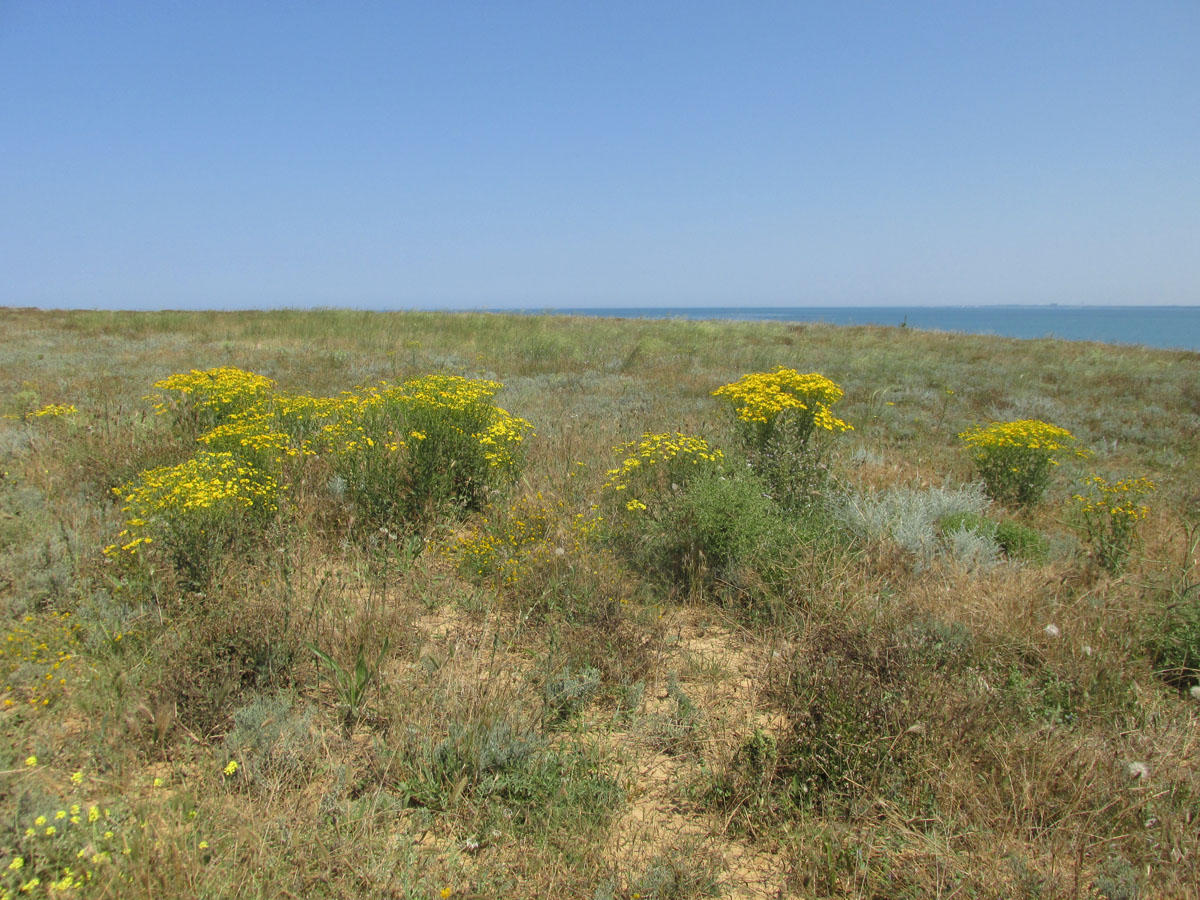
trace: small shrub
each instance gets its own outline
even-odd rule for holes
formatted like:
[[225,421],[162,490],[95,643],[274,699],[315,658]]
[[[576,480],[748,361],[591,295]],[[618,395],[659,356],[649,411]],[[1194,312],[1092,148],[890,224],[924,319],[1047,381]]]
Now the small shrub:
[[1000,548],[993,536],[985,532],[961,527],[943,532],[943,540],[948,555],[969,571],[987,570],[997,562],[1000,555]]
[[1146,478],[1122,479],[1111,483],[1099,475],[1093,475],[1085,482],[1084,493],[1073,494],[1074,511],[1081,531],[1091,547],[1091,552],[1098,563],[1109,572],[1119,573],[1127,563],[1135,542],[1138,523],[1146,517],[1149,511],[1147,506],[1139,504],[1139,500],[1156,490],[1156,485]]
[[740,566],[752,564],[758,552],[776,528],[777,520],[758,480],[750,476],[731,478],[710,475],[696,479],[668,505],[668,512],[648,534],[648,548],[657,555],[659,567],[696,584],[706,583]]
[[404,780],[395,785],[410,804],[446,811],[462,800],[499,801],[513,813],[512,824],[521,830],[566,821],[576,829],[580,823],[591,825],[603,823],[622,792],[604,772],[594,755],[580,748],[551,749],[537,733],[500,719],[452,725],[444,739],[434,743],[416,738],[414,745],[401,761]]
[[[540,493],[535,497],[520,497],[507,508],[486,508],[484,519],[457,537],[446,551],[456,563],[464,576],[476,578],[498,578],[502,583],[515,584],[521,581],[524,573],[532,564],[531,557],[554,554],[558,546],[554,541],[557,523],[554,511],[562,511],[563,503],[549,504]],[[579,537],[572,544],[578,549]]]
[[989,502],[980,489],[979,484],[954,489],[940,488],[917,489],[901,487],[886,490],[844,494],[830,504],[833,517],[858,538],[865,541],[891,540],[907,551],[914,554],[923,562],[927,562],[943,549],[938,523],[954,515],[981,516]]
[[332,468],[367,526],[402,527],[426,521],[442,509],[460,512],[482,508],[490,491],[512,482],[523,462],[522,445],[533,426],[489,402],[502,385],[494,382],[443,375],[430,375],[396,384],[385,383],[344,398],[339,412],[321,433],[331,455]]
[[280,489],[275,479],[227,453],[203,452],[181,464],[150,469],[112,492],[124,500],[125,527],[119,534],[120,543],[109,545],[104,552],[111,558],[133,560],[158,552],[163,552],[187,581],[198,586],[207,580],[220,554],[262,530],[278,512],[277,500]]
[[80,674],[81,625],[65,612],[53,612],[43,616],[26,615],[17,623],[9,625],[0,645],[0,677],[5,681],[4,698],[0,710],[32,712],[58,703],[65,695],[68,684]]
[[603,492],[610,535],[633,562],[693,587],[740,560],[750,545],[758,539],[770,504],[762,495],[762,488],[753,478],[733,479],[726,474],[723,451],[711,447],[705,439],[679,434],[646,434],[640,439],[615,449],[628,455],[619,467],[609,471]]
[[445,554],[455,562],[461,574],[474,581],[489,582],[529,613],[540,617],[552,613],[562,613],[569,621],[611,621],[621,602],[627,602],[633,586],[622,574],[618,561],[591,539],[602,523],[595,510],[573,513],[564,500],[552,499],[539,492],[533,496],[522,496],[508,506],[496,505],[485,508],[483,517],[453,537],[444,548]]
[[1020,420],[973,427],[958,435],[972,451],[972,458],[991,498],[1005,505],[1028,507],[1040,501],[1049,483],[1051,468],[1059,464],[1057,456],[1074,444],[1074,438],[1066,429],[1036,420]]
[[1050,544],[1046,537],[1034,529],[1013,521],[1004,521],[996,523],[995,539],[1009,558],[1024,560],[1033,563],[1044,563],[1049,557]]
[[703,715],[692,700],[679,684],[676,674],[672,673],[668,682],[667,695],[672,704],[671,712],[655,717],[650,723],[650,738],[653,744],[668,755],[680,755],[697,750],[700,746],[703,726]]
[[224,746],[230,756],[237,759],[242,777],[252,782],[284,782],[298,784],[315,762],[315,746],[311,712],[296,709],[291,698],[286,695],[259,695],[233,713],[233,729],[224,737]]
[[893,693],[877,679],[834,669],[823,674],[795,675],[794,689],[804,712],[793,720],[793,730],[780,752],[779,774],[787,779],[786,804],[826,810],[836,808],[865,791],[875,791],[904,761],[893,745],[897,710]]
[[1011,559],[1017,559],[1033,563],[1043,563],[1049,556],[1049,541],[1034,529],[1012,521],[995,521],[976,513],[964,511],[943,516],[937,523],[943,536],[949,539],[956,533],[969,532],[983,537],[991,541]]
[[[618,508],[623,507],[625,512],[654,511],[648,504],[679,491],[690,481],[705,472],[719,474],[724,472],[724,452],[712,446],[705,439],[680,433],[647,433],[639,439],[614,448],[617,453],[625,456],[619,466],[607,472],[608,479],[602,487],[610,501],[619,501]],[[626,523],[636,520],[626,517],[622,520]]]
[[729,401],[734,408],[737,427],[752,468],[765,484],[772,498],[785,510],[798,511],[805,509],[822,494],[827,478],[827,468],[814,434],[848,431],[851,426],[832,415],[830,408],[844,394],[837,384],[817,373],[802,374],[781,366],[772,372],[749,374],[712,392]]
[[139,688],[146,693],[146,708],[156,712],[153,739],[158,743],[170,736],[176,723],[196,735],[224,734],[228,729],[231,713],[251,695],[294,687],[293,669],[303,652],[302,636],[279,608],[277,600],[238,592],[236,586],[230,583],[228,593],[218,591],[174,614],[171,626],[156,635],[156,656],[139,670]]
[[634,879],[626,896],[640,898],[644,900],[694,900],[698,898],[721,897],[722,885],[718,875],[718,863],[696,848],[681,847],[662,854],[652,860],[640,876]]
[[716,777],[710,789],[708,799],[723,809],[736,809],[744,812],[743,819],[753,820],[757,818],[756,813],[772,806],[775,789],[775,772],[779,758],[778,741],[774,734],[756,728],[741,744],[726,770]]
[[1160,617],[1155,624],[1148,646],[1151,661],[1158,676],[1168,683],[1180,687],[1187,687],[1200,682],[1200,595],[1182,599]]
[[1140,886],[1141,880],[1138,870],[1131,866],[1128,861],[1120,857],[1109,858],[1096,877],[1093,884],[1098,900],[1138,900],[1142,895]]
[[967,627],[959,623],[948,623],[935,618],[920,617],[911,621],[899,634],[899,643],[909,654],[935,670],[953,670],[969,664],[974,646],[974,637]]

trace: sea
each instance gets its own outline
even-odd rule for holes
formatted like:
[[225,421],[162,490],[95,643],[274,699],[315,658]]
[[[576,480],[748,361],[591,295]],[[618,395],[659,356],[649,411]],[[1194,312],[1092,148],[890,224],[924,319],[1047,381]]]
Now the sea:
[[764,307],[601,307],[511,310],[528,313],[578,315],[629,318],[677,318],[701,320],[773,321],[843,325],[876,325],[1032,339],[1049,338],[1200,351],[1200,306],[1012,306]]

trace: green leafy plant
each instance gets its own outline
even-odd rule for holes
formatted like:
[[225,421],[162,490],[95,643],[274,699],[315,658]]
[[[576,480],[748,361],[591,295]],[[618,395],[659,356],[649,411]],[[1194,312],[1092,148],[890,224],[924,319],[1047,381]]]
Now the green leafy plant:
[[956,531],[965,530],[977,533],[994,541],[1010,559],[1019,559],[1027,562],[1040,563],[1047,559],[1049,552],[1049,542],[1044,536],[1034,529],[1016,522],[1008,521],[996,521],[972,512],[958,512],[945,516],[937,522],[943,538]]
[[359,646],[354,666],[345,668],[330,654],[313,644],[309,644],[309,648],[329,674],[343,708],[343,723],[347,731],[351,731],[360,719],[363,713],[368,692],[378,676],[381,664],[390,647],[390,638],[385,638],[381,648],[373,663],[368,661],[364,647]]
[[1200,683],[1200,580],[1197,576],[1193,561],[1200,546],[1200,523],[1188,527],[1186,534],[1185,552],[1182,563],[1177,564],[1163,593],[1165,602],[1161,613],[1153,623],[1147,643],[1147,648],[1157,675],[1171,685],[1182,688]]

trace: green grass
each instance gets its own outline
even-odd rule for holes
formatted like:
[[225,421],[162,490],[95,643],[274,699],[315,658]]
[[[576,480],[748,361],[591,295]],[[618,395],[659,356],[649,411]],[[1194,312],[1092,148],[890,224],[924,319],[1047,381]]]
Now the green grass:
[[[0,716],[0,896],[38,876],[37,897],[70,866],[84,896],[102,897],[928,897],[1190,897],[1200,879],[1197,659],[1200,503],[1200,355],[1048,340],[1026,341],[871,327],[344,311],[109,313],[0,309],[0,666]],[[229,365],[264,374],[289,391],[329,397],[363,384],[441,373],[502,381],[496,403],[535,426],[518,479],[490,487],[479,511],[434,510],[418,529],[364,527],[321,457],[287,467],[278,515],[250,537],[216,549],[202,580],[150,553],[142,566],[104,556],[123,524],[114,488],[198,452],[145,397],[170,374]],[[769,471],[740,449],[733,416],[711,391],[743,375],[781,365],[826,375],[846,391],[835,412],[855,428],[826,442],[819,467],[799,457]],[[957,435],[972,425],[1030,417],[1067,428],[1094,457],[1063,459],[1040,505],[1013,514],[988,505]],[[595,519],[613,501],[601,488],[621,458],[612,449],[651,431],[701,435],[726,451],[725,471],[660,491],[654,520],[619,530]],[[1090,558],[1069,514],[1071,493],[1092,470],[1157,482],[1134,556],[1117,576]],[[25,418],[52,403],[77,406],[75,415]],[[369,683],[349,697],[361,658]]]

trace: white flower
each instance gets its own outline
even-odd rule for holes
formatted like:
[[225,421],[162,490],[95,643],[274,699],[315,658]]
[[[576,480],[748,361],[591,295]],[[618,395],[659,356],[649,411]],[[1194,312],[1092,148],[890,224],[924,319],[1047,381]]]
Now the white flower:
[[1048,624],[1044,629],[1044,633],[1051,638],[1058,638],[1061,633],[1060,629],[1054,624]]
[[1191,697],[1195,700],[1200,701],[1200,683],[1191,687],[1189,692]]

